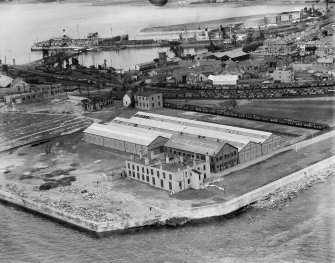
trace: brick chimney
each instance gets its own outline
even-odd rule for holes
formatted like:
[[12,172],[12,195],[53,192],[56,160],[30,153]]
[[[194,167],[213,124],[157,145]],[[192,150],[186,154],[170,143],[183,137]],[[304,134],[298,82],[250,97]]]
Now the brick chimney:
[[170,160],[168,155],[165,156],[165,161],[166,163],[170,163]]

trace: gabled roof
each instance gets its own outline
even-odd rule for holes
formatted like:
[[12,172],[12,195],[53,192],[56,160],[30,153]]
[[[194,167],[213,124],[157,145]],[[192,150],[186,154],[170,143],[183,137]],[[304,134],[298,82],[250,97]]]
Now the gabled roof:
[[227,142],[221,141],[217,141],[200,138],[193,136],[188,135],[174,134],[165,145],[167,147],[178,149],[189,152],[197,153],[206,155],[207,154],[212,157],[214,157],[217,155]]
[[14,80],[10,77],[4,75],[0,75],[0,88],[4,88],[11,84],[13,81]]
[[234,58],[246,55],[249,55],[241,50],[243,49],[235,49],[233,50],[222,52],[218,52],[214,53],[214,55],[220,58],[225,57],[223,56],[227,56],[231,58]]
[[140,132],[134,127],[125,126],[123,127],[118,127],[115,125],[106,125],[93,123],[93,124],[83,131],[85,133],[115,139],[120,141],[124,141],[145,146],[148,146],[160,136],[156,134],[145,132]]

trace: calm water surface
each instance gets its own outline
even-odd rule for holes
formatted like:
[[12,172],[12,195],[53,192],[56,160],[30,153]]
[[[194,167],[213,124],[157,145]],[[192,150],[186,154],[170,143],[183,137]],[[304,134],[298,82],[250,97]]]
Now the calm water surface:
[[126,234],[116,234],[102,238],[96,238],[81,232],[7,205],[0,204],[0,262],[288,262],[334,262],[335,254],[335,211],[334,200],[335,176],[331,176],[326,183],[317,185],[299,194],[297,198],[287,202],[283,209],[249,210],[232,218],[212,220],[175,229],[148,229],[134,233]]
[[[295,5],[257,6],[236,8],[230,5],[204,6],[176,6],[159,8],[150,5],[134,6],[121,5],[103,6],[92,6],[88,4],[74,3],[43,3],[39,4],[0,4],[0,59],[10,61],[15,58],[17,65],[41,58],[41,54],[37,52],[30,53],[30,48],[34,42],[44,40],[62,35],[62,30],[66,28],[66,33],[74,38],[86,36],[90,32],[99,32],[99,36],[108,36],[128,33],[131,39],[137,38],[140,29],[148,27],[183,23],[250,15],[273,13],[285,11],[291,11],[301,7]],[[109,65],[111,59],[114,67],[120,67],[127,69],[140,62],[149,61],[156,57],[159,50],[155,49],[150,50],[125,50],[121,52],[113,51],[103,55],[97,54],[93,60],[90,54],[82,59],[90,65],[94,62],[101,65],[106,58]]]

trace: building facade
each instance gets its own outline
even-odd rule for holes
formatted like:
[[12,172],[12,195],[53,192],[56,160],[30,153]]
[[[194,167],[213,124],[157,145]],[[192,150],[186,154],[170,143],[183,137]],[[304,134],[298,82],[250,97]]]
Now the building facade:
[[273,73],[273,79],[274,81],[278,81],[284,83],[290,83],[294,81],[294,70],[288,69],[275,69]]
[[135,105],[135,107],[140,110],[153,110],[158,109],[163,107],[163,98],[162,93],[144,92],[139,92],[134,95]]
[[205,178],[210,177],[209,163],[193,160],[185,160],[182,158],[175,158],[171,159],[167,157],[163,160],[146,157],[142,158],[132,158],[126,161],[126,171],[127,177],[137,180],[163,190],[178,192],[187,189],[199,189],[203,183]]

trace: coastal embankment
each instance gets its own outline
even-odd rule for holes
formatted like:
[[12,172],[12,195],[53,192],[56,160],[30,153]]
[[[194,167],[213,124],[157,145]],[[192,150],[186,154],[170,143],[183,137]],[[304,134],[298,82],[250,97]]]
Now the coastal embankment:
[[[57,204],[43,203],[39,201],[31,200],[21,191],[17,191],[15,187],[2,186],[0,189],[0,200],[16,205],[59,221],[65,222],[78,228],[100,234],[114,231],[131,229],[148,226],[161,225],[175,225],[182,224],[188,221],[220,216],[226,215],[245,207],[258,201],[258,204],[263,204],[265,200],[270,200],[270,203],[281,201],[290,196],[290,192],[295,193],[315,183],[322,182],[331,174],[334,172],[335,164],[335,156],[328,158],[266,185],[226,202],[219,204],[209,205],[179,210],[166,211],[161,214],[143,218],[101,222],[90,220],[82,216],[63,211]],[[264,207],[264,205],[260,205],[259,207]]]

